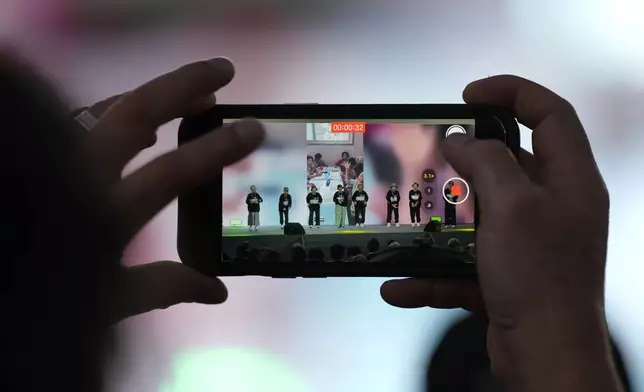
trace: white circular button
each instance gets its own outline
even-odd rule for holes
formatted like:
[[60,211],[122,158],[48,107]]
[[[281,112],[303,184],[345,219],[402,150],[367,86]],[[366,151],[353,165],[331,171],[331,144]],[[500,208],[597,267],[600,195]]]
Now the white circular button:
[[[470,190],[469,186],[467,182],[461,178],[457,177],[454,177],[447,180],[443,186],[443,197],[446,202],[453,205],[458,205],[464,203],[468,198],[470,194]],[[465,185],[464,194],[465,192],[464,196],[462,191],[464,189],[459,189],[460,193],[458,196],[462,198],[456,202],[449,200],[445,194],[445,189],[449,187],[449,182],[453,182],[455,186],[457,186],[460,188],[460,184],[456,184],[457,181]]]
[[446,137],[448,137],[453,134],[467,134],[465,128],[459,125],[453,125],[449,127],[446,132]]

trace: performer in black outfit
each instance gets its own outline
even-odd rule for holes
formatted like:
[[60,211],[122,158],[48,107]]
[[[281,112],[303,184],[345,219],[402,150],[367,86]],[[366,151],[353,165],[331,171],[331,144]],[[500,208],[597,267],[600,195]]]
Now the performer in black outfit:
[[394,222],[397,228],[400,226],[399,221],[399,205],[401,198],[400,193],[397,189],[397,185],[394,183],[392,183],[388,192],[386,196],[387,206],[387,226],[390,227],[392,219],[392,212],[394,216]]
[[258,194],[255,185],[250,186],[250,192],[246,198],[246,202],[248,209],[248,223],[249,231],[256,231],[260,224],[259,219],[260,205],[263,201],[262,197]]
[[368,194],[364,191],[364,187],[362,183],[359,183],[357,187],[359,189],[352,195],[352,200],[354,204],[355,210],[355,219],[357,227],[364,227],[365,218],[367,205],[369,198]]
[[315,224],[318,229],[320,226],[320,206],[323,201],[322,197],[317,191],[317,187],[313,186],[310,193],[306,197],[307,204],[309,207],[309,227],[312,228],[315,219]]
[[284,225],[289,223],[289,212],[291,208],[292,204],[292,199],[289,193],[289,188],[284,186],[283,192],[279,198],[278,204],[278,208],[280,220],[280,224],[282,229],[284,228]]
[[447,186],[444,190],[444,194],[446,199],[452,202],[452,203],[445,201],[445,209],[444,213],[445,217],[445,227],[456,227],[456,205],[452,204],[458,201],[458,196],[452,194],[452,190],[455,185],[453,181],[449,181]]
[[337,187],[337,190],[333,196],[333,200],[335,205],[335,225],[339,228],[344,227],[346,215],[347,215],[347,197],[344,190],[343,186],[339,184]]
[[409,204],[412,226],[420,227],[420,220],[421,222],[420,214],[422,199],[422,193],[419,189],[419,184],[415,182],[412,186],[412,190],[409,191]]

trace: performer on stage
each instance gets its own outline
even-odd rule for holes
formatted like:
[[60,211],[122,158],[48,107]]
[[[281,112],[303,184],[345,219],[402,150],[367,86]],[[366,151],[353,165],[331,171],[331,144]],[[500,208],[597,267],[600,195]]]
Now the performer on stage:
[[392,214],[393,212],[395,226],[398,227],[400,226],[399,221],[399,203],[401,199],[400,193],[397,189],[397,185],[393,182],[390,186],[390,190],[388,191],[386,196],[387,206],[387,226],[391,228]]
[[255,185],[251,185],[250,189],[250,193],[246,196],[246,202],[248,209],[248,223],[249,231],[257,231],[260,223],[259,219],[260,205],[263,201],[262,197],[258,194]]
[[458,195],[453,194],[454,182],[450,180],[444,190],[445,199],[446,198],[444,211],[445,219],[445,227],[456,227],[456,205],[452,204],[458,201]]
[[422,193],[419,189],[419,184],[415,182],[412,186],[412,190],[409,191],[409,204],[412,226],[420,227],[420,220],[421,222],[420,214],[422,199]]
[[369,198],[368,194],[364,190],[364,186],[361,182],[357,186],[358,190],[353,194],[352,198],[355,208],[355,218],[357,227],[364,227],[365,218],[367,205]]
[[291,208],[292,204],[292,199],[289,193],[289,188],[284,186],[283,192],[279,198],[278,204],[278,208],[280,220],[280,224],[282,229],[284,228],[284,225],[289,223],[289,212]]
[[339,184],[333,198],[335,205],[335,223],[338,228],[344,227],[345,223],[345,218],[347,214],[347,198],[343,186]]
[[323,201],[322,197],[317,191],[317,187],[313,186],[310,193],[306,197],[307,204],[309,207],[309,228],[312,228],[315,220],[315,225],[318,229],[320,226],[320,206]]

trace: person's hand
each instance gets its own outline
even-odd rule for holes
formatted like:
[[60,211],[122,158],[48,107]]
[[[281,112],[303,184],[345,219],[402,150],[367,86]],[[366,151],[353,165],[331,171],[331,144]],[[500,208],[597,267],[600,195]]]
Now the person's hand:
[[[99,120],[84,141],[84,149],[96,170],[95,174],[108,194],[116,215],[118,228],[124,233],[126,243],[153,217],[176,197],[207,181],[224,167],[240,160],[260,145],[264,138],[264,130],[257,121],[242,120],[187,144],[158,158],[123,179],[121,174],[126,164],[143,149],[155,143],[157,127],[176,118],[202,111],[215,105],[215,92],[229,83],[234,76],[234,67],[228,59],[218,58],[209,61],[193,63],[158,78],[132,91],[99,103],[88,109]],[[217,279],[207,277],[180,263],[169,261],[162,261],[123,269],[112,313],[112,320],[117,321],[130,316],[187,302],[214,304],[225,302],[227,296],[226,286]]]
[[[479,280],[406,279],[386,282],[381,289],[383,299],[394,306],[409,308],[428,306],[438,308],[461,308],[487,311],[489,318],[488,347],[495,372],[516,388],[529,378],[535,388],[556,379],[560,369],[566,369],[589,358],[602,360],[605,345],[604,278],[608,229],[609,195],[596,165],[585,131],[572,105],[551,91],[533,82],[513,76],[498,76],[474,82],[464,90],[464,101],[473,104],[492,104],[512,109],[520,122],[534,131],[532,137],[534,156],[524,151],[517,160],[501,141],[479,140],[462,135],[449,136],[444,144],[445,157],[455,169],[473,185],[480,208],[480,222],[476,234],[476,262]],[[573,385],[577,376],[593,383],[596,367],[588,367],[582,376],[576,373],[566,379]],[[528,376],[536,373],[547,376],[542,382]]]

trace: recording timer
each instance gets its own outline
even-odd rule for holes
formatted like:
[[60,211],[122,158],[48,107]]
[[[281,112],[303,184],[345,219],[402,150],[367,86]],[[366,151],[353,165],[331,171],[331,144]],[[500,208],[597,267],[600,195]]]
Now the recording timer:
[[331,125],[331,133],[364,133],[366,129],[366,122],[332,122]]

